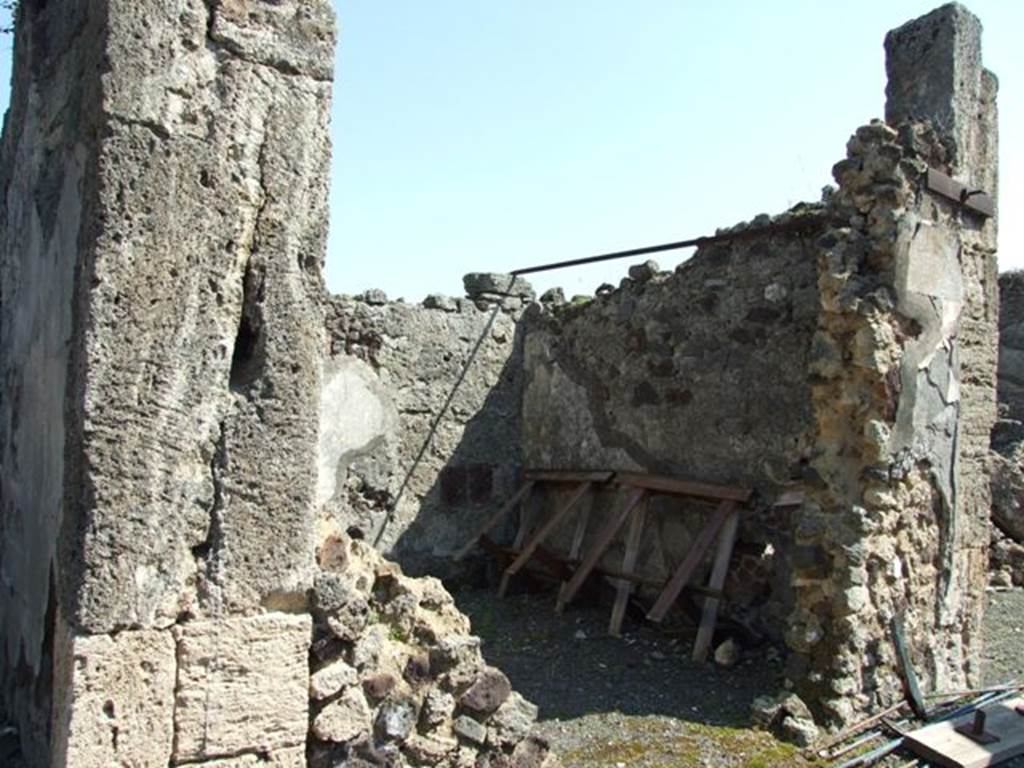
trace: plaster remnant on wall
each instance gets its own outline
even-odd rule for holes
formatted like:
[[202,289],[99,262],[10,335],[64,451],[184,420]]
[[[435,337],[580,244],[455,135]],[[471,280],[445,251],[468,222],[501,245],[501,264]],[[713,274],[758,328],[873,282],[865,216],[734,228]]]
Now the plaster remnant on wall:
[[[522,383],[522,345],[517,319],[530,290],[524,280],[506,276],[482,275],[466,279],[472,293],[464,299],[435,296],[420,306],[397,302],[379,304],[343,296],[332,298],[328,307],[328,352],[322,414],[319,485],[323,490],[322,514],[359,529],[370,538],[383,531],[380,545],[414,573],[445,572],[448,556],[464,543],[465,530],[482,522],[491,506],[514,492],[520,467],[519,411]],[[369,412],[345,403],[345,414],[335,408],[331,387],[347,386]]]

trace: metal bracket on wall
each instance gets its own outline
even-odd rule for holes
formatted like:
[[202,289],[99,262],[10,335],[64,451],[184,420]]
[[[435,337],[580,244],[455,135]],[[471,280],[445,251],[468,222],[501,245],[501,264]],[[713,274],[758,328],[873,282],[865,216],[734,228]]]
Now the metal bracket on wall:
[[972,211],[985,217],[991,217],[995,215],[995,205],[991,196],[981,189],[972,189],[962,183],[939,171],[929,168],[927,172],[926,186],[928,190],[945,198],[959,204]]

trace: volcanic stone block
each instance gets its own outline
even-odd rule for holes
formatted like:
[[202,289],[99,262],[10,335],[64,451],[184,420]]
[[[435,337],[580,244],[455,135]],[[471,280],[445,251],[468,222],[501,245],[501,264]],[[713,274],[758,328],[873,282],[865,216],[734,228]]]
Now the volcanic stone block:
[[178,639],[178,688],[175,717],[176,737],[174,759],[177,763],[229,756],[248,751],[270,752],[304,744],[308,725],[308,652],[312,628],[309,616],[267,614],[260,616],[186,624],[174,629]]
[[170,631],[122,632],[115,636],[84,636],[71,639],[72,679],[64,701],[58,701],[53,765],[81,768],[108,768],[112,766],[134,766],[138,768],[166,768],[172,754],[175,677],[175,643]]

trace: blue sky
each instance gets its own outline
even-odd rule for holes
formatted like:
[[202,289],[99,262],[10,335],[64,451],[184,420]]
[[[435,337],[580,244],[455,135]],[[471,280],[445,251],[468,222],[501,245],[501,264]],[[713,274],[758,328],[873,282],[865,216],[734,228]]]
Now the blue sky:
[[[818,197],[852,130],[884,112],[884,32],[938,5],[935,0],[862,0],[846,2],[720,0],[714,3],[677,0],[489,0],[335,0],[341,28],[332,125],[334,148],[327,282],[333,292],[355,293],[374,286],[414,301],[431,292],[461,294],[461,274],[470,271],[505,271],[532,264],[688,238]],[[1019,37],[1024,24],[1024,4],[1015,0],[974,0],[967,5],[983,20],[985,63],[1000,76],[1001,150],[1000,269],[1024,267],[1024,235],[1018,214],[1024,204],[1024,128],[1024,55]],[[602,282],[618,283],[629,261],[533,276],[539,289],[561,284],[568,294],[591,293]],[[6,104],[10,40],[3,45],[0,103]],[[659,262],[669,268],[686,256],[682,253],[662,254]]]

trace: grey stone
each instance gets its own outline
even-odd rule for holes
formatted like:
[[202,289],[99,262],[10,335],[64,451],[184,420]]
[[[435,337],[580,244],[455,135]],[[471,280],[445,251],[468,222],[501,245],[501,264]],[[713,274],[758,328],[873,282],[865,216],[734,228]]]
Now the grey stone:
[[425,696],[421,712],[421,718],[426,729],[436,729],[451,719],[455,709],[455,699],[451,694],[438,688],[432,688]]
[[1007,536],[1019,543],[1024,543],[1024,471],[1020,463],[1019,454],[1009,459],[994,453],[989,463],[991,473],[992,503],[992,522]]
[[741,651],[738,644],[731,637],[715,648],[713,656],[716,664],[727,668],[735,666],[740,660]]
[[459,706],[479,716],[485,716],[490,714],[505,702],[511,692],[511,686],[507,677],[499,670],[495,668],[487,668],[479,676],[466,692],[459,699]]
[[517,312],[523,308],[524,300],[520,297],[494,293],[481,292],[475,295],[474,300],[477,308],[483,311],[489,310],[496,305],[506,312]]
[[370,289],[361,294],[358,298],[367,304],[374,306],[381,306],[387,304],[388,300],[386,293],[380,289]]
[[566,303],[566,298],[563,289],[559,287],[555,287],[548,290],[541,294],[540,299],[541,303],[555,306],[559,306]]
[[528,281],[521,277],[498,273],[469,273],[464,276],[463,281],[466,294],[469,298],[476,298],[484,294],[488,294],[519,297],[531,302],[535,297],[534,290]]
[[629,267],[628,272],[629,278],[639,283],[644,283],[649,281],[659,273],[660,268],[657,262],[653,260],[648,260],[642,263],[633,265]]
[[379,708],[375,722],[377,732],[380,738],[387,740],[402,741],[408,737],[417,722],[418,712],[415,703],[409,700],[387,700]]
[[441,294],[428,294],[423,302],[423,307],[430,309],[436,309],[448,312],[457,312],[459,307],[455,299]]
[[466,715],[457,717],[453,724],[453,730],[455,734],[475,744],[481,745],[485,743],[487,734],[486,727],[475,719]]
[[503,747],[511,746],[525,738],[529,735],[536,721],[539,712],[537,706],[528,701],[517,692],[513,692],[487,721],[488,731],[488,742]]

